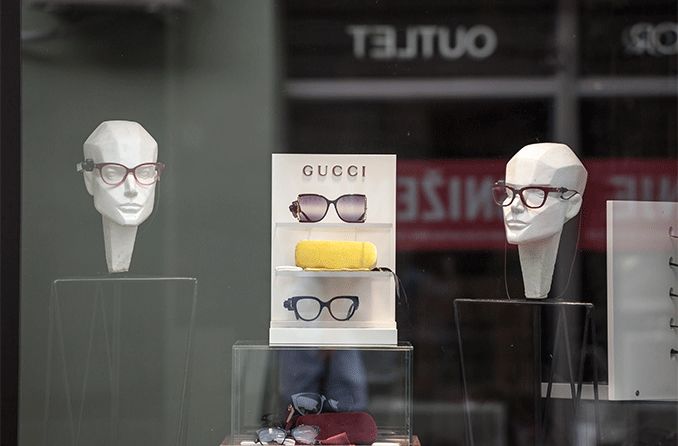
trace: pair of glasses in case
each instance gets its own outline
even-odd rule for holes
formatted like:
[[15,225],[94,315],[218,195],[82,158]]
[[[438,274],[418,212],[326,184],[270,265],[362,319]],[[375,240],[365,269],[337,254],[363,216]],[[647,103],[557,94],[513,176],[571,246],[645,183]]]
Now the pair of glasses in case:
[[264,444],[283,444],[288,436],[292,437],[297,444],[311,445],[318,444],[316,439],[320,432],[318,426],[300,425],[288,431],[282,428],[276,427],[262,428],[257,430],[257,443]]
[[160,162],[153,162],[143,163],[131,168],[119,163],[96,163],[91,159],[85,159],[84,161],[77,164],[77,171],[80,172],[84,171],[91,172],[98,168],[102,182],[111,186],[118,186],[124,182],[131,172],[138,184],[145,185],[151,185],[160,180],[160,176],[166,165]]
[[358,296],[337,296],[325,302],[314,296],[293,296],[283,302],[284,308],[290,311],[294,311],[296,319],[310,322],[318,319],[324,307],[327,308],[332,318],[338,321],[344,321],[348,320],[352,317],[359,306],[359,300]]
[[579,192],[562,187],[534,186],[528,186],[517,189],[508,185],[501,179],[494,184],[492,190],[493,198],[496,204],[503,207],[510,206],[518,195],[526,208],[536,209],[542,207],[545,203],[550,193],[559,193],[561,199],[568,200]]
[[366,218],[367,204],[367,199],[365,195],[361,194],[348,194],[340,196],[334,200],[330,200],[323,196],[318,194],[300,194],[294,202],[288,207],[292,214],[299,222],[306,223],[312,223],[321,221],[326,215],[331,204],[334,205],[337,214],[340,219],[347,223],[364,223]]

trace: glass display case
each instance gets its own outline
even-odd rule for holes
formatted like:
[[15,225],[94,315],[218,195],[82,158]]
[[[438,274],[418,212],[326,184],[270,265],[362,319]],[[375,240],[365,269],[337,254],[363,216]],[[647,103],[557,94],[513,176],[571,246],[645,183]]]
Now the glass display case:
[[[263,427],[284,426],[290,404],[296,411],[298,395],[311,394],[310,398],[323,398],[337,403],[336,408],[328,408],[329,404],[325,404],[322,413],[367,413],[376,425],[376,444],[407,445],[412,442],[412,346],[407,344],[390,347],[272,347],[264,343],[238,342],[233,347],[233,359],[231,409],[231,435],[225,444],[252,444],[257,438],[257,430]],[[354,426],[348,429],[349,439],[352,434],[350,429],[360,429]]]

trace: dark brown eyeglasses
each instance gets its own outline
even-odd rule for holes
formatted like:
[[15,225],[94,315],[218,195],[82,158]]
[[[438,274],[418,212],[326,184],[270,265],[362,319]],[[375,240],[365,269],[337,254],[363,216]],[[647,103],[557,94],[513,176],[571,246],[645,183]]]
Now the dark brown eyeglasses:
[[535,186],[531,185],[518,189],[508,185],[503,180],[499,180],[493,185],[492,190],[493,199],[497,205],[504,207],[511,205],[518,195],[526,208],[536,209],[542,207],[546,202],[549,193],[558,193],[561,199],[568,200],[579,192],[562,187]]
[[121,185],[126,179],[131,172],[138,184],[147,185],[151,185],[160,180],[161,174],[165,167],[165,164],[160,162],[153,162],[143,163],[131,168],[118,163],[96,163],[91,159],[85,159],[84,161],[77,164],[77,172],[85,171],[90,172],[95,169],[99,170],[102,181],[106,184],[113,186]]

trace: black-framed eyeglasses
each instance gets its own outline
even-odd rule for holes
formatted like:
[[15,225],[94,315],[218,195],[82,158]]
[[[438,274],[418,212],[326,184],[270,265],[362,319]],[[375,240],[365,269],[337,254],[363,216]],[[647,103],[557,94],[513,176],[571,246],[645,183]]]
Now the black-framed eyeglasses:
[[334,205],[337,214],[340,219],[347,223],[364,223],[366,218],[367,204],[367,199],[365,195],[361,194],[348,194],[342,195],[334,200],[330,200],[323,196],[318,194],[299,194],[294,202],[289,206],[290,213],[300,222],[305,223],[313,223],[321,221],[326,215],[331,204]]
[[352,317],[359,306],[359,300],[358,296],[336,296],[327,301],[323,301],[315,296],[293,296],[284,301],[283,305],[286,310],[294,311],[296,319],[306,321],[315,321],[320,315],[324,307],[327,308],[332,318],[338,321],[344,321],[348,320]]
[[165,164],[161,162],[152,162],[142,163],[136,166],[130,168],[120,163],[96,163],[91,159],[86,159],[82,162],[78,163],[76,167],[78,172],[88,171],[89,173],[95,169],[99,170],[102,181],[106,184],[113,186],[118,186],[124,182],[131,172],[138,184],[147,185],[151,185],[160,180],[161,174],[165,168]]
[[320,432],[319,426],[305,425],[300,425],[288,431],[282,428],[276,427],[268,427],[257,429],[257,443],[262,444],[283,444],[286,438],[290,436],[294,439],[297,444],[313,445],[318,443],[316,439]]
[[562,187],[555,187],[532,185],[517,189],[506,184],[504,180],[500,180],[495,182],[492,188],[493,199],[497,205],[504,207],[511,205],[518,195],[524,206],[531,209],[536,209],[542,207],[545,203],[550,193],[557,193],[561,195],[558,197],[567,201],[579,192]]

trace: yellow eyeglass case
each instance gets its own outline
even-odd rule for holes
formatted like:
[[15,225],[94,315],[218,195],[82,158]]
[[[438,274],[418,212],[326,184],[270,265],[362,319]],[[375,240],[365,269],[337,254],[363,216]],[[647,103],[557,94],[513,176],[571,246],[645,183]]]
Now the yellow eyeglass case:
[[295,250],[295,260],[296,266],[309,270],[370,270],[376,266],[377,258],[377,248],[372,242],[346,241],[310,240],[304,240],[297,243]]

